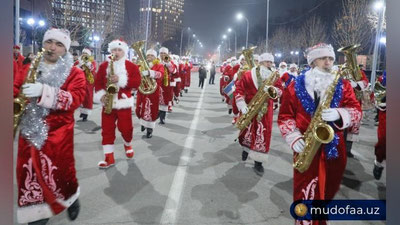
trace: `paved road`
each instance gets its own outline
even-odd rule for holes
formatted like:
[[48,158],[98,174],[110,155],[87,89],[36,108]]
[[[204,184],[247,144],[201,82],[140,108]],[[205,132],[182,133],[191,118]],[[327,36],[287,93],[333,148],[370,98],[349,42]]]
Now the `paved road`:
[[[238,132],[230,123],[232,119],[227,113],[226,105],[221,102],[218,82],[214,85],[206,84],[204,89],[197,88],[198,76],[195,72],[192,81],[192,86],[188,92],[167,116],[166,125],[157,125],[152,138],[148,140],[141,131],[136,116],[134,116],[134,143],[135,157],[131,160],[125,160],[121,136],[117,134],[116,147],[116,166],[106,170],[99,170],[97,166],[98,161],[103,159],[100,124],[100,106],[96,105],[88,123],[77,122],[75,130],[75,155],[78,179],[81,189],[80,199],[82,206],[81,213],[75,222],[69,223],[65,212],[51,219],[49,224],[109,225],[126,224],[180,224],[184,225],[205,224],[293,224],[289,209],[292,199],[292,153],[280,135],[276,123],[276,112],[269,159],[269,163],[265,165],[265,173],[263,177],[258,176],[252,171],[253,161],[241,162],[241,149],[238,143],[234,142]],[[375,181],[372,175],[373,161],[373,146],[376,142],[376,128],[370,119],[361,128],[361,140],[354,144],[355,159],[349,160],[340,191],[337,195],[336,199],[386,199],[386,176],[385,171],[380,181]],[[384,224],[380,222],[357,222],[351,223],[347,222],[334,222],[330,224]]]

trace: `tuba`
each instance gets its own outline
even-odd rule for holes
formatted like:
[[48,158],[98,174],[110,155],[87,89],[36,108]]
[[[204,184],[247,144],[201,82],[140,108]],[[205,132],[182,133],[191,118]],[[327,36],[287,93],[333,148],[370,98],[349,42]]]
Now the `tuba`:
[[[155,92],[157,88],[157,82],[153,79],[148,76],[144,76],[146,77],[142,77],[141,82],[139,88],[140,93],[147,95],[151,94]],[[150,70],[149,66],[144,55],[142,51],[145,41],[139,41],[135,43],[130,46],[135,50],[138,55],[139,59],[141,60],[140,65],[140,71]]]
[[[28,98],[23,95],[22,92],[21,87],[19,93],[18,97],[14,98],[13,103],[13,135],[15,136],[18,127],[22,116],[25,111],[26,107],[28,103]],[[26,79],[25,80],[23,84],[30,83],[35,83],[37,78],[37,70],[39,66],[39,64],[44,54],[45,54],[51,51],[49,50],[42,49],[42,51],[38,52],[35,58],[35,59],[31,65]]]
[[94,82],[94,77],[90,69],[86,64],[88,62],[93,62],[93,57],[85,56],[83,56],[82,59],[84,63],[82,66],[85,74],[86,76],[86,78],[89,83],[89,84],[93,84]]
[[[248,106],[248,113],[241,115],[238,120],[236,124],[237,128],[242,131],[249,125],[255,116],[257,116],[257,120],[260,121],[262,117],[263,117],[267,110],[268,104],[267,102],[270,98],[274,100],[278,98],[278,94],[276,90],[272,85],[280,78],[279,72],[275,71],[270,73],[273,73],[266,79],[258,90],[255,96],[253,97]],[[259,65],[256,69],[257,77],[258,77],[260,73],[260,69]],[[264,90],[265,86],[270,86],[266,93]]]
[[242,53],[245,59],[246,63],[246,65],[240,68],[240,69],[238,72],[237,80],[240,80],[245,71],[250,70],[255,67],[255,65],[253,57],[254,51],[257,47],[255,46],[252,47],[244,50],[243,49]]
[[374,88],[374,98],[377,106],[378,105],[381,103],[382,103],[383,98],[386,96],[386,87],[383,86],[380,82],[376,82]]
[[[356,82],[361,80],[362,79],[362,75],[359,67],[357,63],[356,52],[355,54],[356,50],[360,47],[360,44],[356,44],[354,45],[347,46],[339,49],[337,51],[342,53],[346,56],[346,61],[345,65],[343,69],[343,74],[346,76],[343,78],[350,80],[356,81]],[[362,98],[362,91],[355,89],[355,93],[358,100]]]
[[322,111],[329,108],[338,82],[341,75],[344,71],[341,71],[341,67],[338,71],[334,71],[333,74],[335,78],[331,85],[330,85],[326,91],[326,97],[324,101],[319,104],[313,116],[307,129],[303,135],[305,142],[304,152],[300,153],[295,156],[294,161],[293,167],[302,173],[307,171],[313,160],[316,153],[321,145],[329,143],[333,140],[334,136],[334,131],[332,127],[322,120]]
[[113,106],[113,102],[114,96],[118,91],[118,88],[116,84],[111,82],[111,75],[114,75],[114,67],[115,55],[112,54],[110,57],[110,73],[109,73],[107,78],[106,93],[106,101],[104,107],[105,108],[104,111],[106,114],[110,114],[112,110]]

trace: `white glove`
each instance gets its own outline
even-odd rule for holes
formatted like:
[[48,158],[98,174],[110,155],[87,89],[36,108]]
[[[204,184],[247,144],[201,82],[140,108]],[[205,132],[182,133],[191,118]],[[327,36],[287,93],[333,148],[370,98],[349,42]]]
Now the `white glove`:
[[238,108],[242,114],[246,114],[249,110],[246,103],[245,104],[244,100],[240,100],[236,102],[236,104]]
[[31,98],[34,97],[40,97],[42,95],[43,89],[43,85],[44,84],[36,82],[38,83],[31,83],[25,84],[22,86],[23,90],[23,94],[27,97]]
[[241,108],[240,109],[240,110],[242,114],[246,114],[248,112],[248,108],[249,107],[245,106]]
[[350,80],[350,81],[352,88],[356,88],[358,86],[357,82],[356,82],[352,80]]
[[304,151],[305,143],[305,141],[301,138],[297,140],[293,145],[293,150],[298,153],[300,153]]
[[141,72],[142,76],[149,76],[150,74],[148,70],[143,71]]
[[332,122],[340,119],[340,115],[338,111],[336,109],[332,108],[328,109],[324,109],[322,112],[322,115],[321,116],[324,121],[328,122]]
[[386,103],[379,103],[378,106],[381,107],[386,107]]

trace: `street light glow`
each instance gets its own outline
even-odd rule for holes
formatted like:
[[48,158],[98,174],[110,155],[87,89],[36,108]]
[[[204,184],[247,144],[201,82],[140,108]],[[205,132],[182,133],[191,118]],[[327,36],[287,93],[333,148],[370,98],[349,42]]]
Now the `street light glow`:
[[385,46],[386,44],[386,37],[381,37],[380,39],[380,43],[384,44]]
[[297,51],[296,50],[295,55],[298,55],[300,53]]
[[224,39],[228,38],[226,37],[228,36],[224,34],[222,37]]
[[41,27],[45,26],[45,24],[44,20],[40,20],[38,23],[40,27],[41,25]]
[[383,8],[384,6],[384,5],[383,1],[377,1],[374,5],[374,9],[377,10],[379,10]]
[[33,24],[34,26],[35,20],[33,18],[29,18],[27,21],[28,25],[32,26]]
[[99,41],[100,39],[100,37],[96,35],[93,37],[94,41]]
[[196,37],[196,35],[194,34],[191,36]]
[[230,28],[228,28],[228,32],[232,32],[232,29]]
[[243,18],[243,14],[242,13],[238,13],[236,17],[239,21],[240,20]]

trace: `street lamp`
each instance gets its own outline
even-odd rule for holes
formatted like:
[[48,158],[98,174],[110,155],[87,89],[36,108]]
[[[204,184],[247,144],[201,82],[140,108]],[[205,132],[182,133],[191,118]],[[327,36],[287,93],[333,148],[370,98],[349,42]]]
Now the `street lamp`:
[[269,28],[269,4],[270,0],[267,0],[267,13],[266,28],[266,48],[265,50],[267,53],[268,49],[268,38],[269,34],[268,36]]
[[233,31],[235,35],[235,57],[237,54],[237,36],[236,31],[230,28],[228,28],[228,32],[231,33]]
[[98,42],[100,41],[100,37],[98,35],[94,35],[92,38],[95,43],[95,51],[96,59],[99,60],[98,53]]
[[[181,33],[180,48],[180,56],[182,56],[182,47],[183,35],[183,31],[187,28],[183,28],[185,29],[182,29]],[[190,31],[190,27],[187,27],[188,31]],[[189,40],[189,37],[188,38]]]
[[377,62],[378,60],[379,44],[381,37],[383,22],[383,18],[385,14],[385,4],[384,0],[379,0],[381,1],[377,1],[374,5],[375,10],[377,10],[379,15],[378,20],[377,32],[376,32],[374,48],[373,55],[373,62],[372,66],[371,79],[370,78],[371,84],[371,90],[374,90],[376,76]]
[[31,26],[32,30],[32,52],[35,53],[35,44],[36,46],[35,38],[36,34],[35,36],[35,32],[37,28],[38,27],[44,27],[45,25],[45,24],[44,20],[39,20],[36,26],[36,23],[35,19],[31,18],[30,17],[27,21],[27,24]]
[[381,37],[380,39],[380,43],[384,44],[385,46],[386,44],[386,37]]
[[249,26],[249,22],[247,18],[241,13],[238,13],[236,17],[237,17],[238,20],[241,20],[243,18],[246,20],[247,24],[246,40],[246,49],[248,46],[248,40]]

